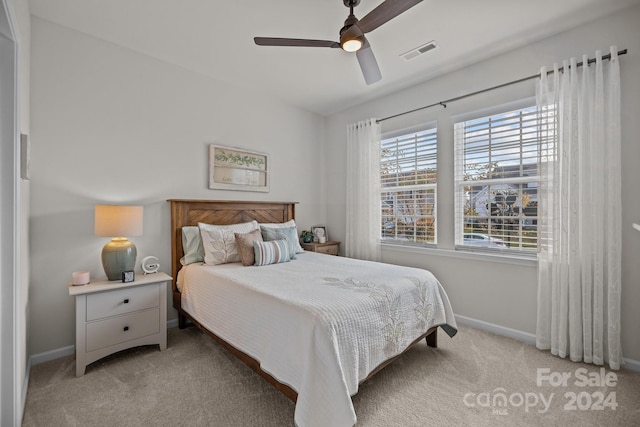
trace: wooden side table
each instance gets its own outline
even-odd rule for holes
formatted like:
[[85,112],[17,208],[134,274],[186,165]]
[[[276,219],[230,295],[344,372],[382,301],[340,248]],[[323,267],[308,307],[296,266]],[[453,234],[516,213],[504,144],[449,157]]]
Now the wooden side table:
[[338,256],[341,242],[337,241],[328,241],[324,243],[313,242],[309,243],[301,243],[304,250],[320,253]]
[[173,279],[169,275],[160,272],[151,274],[136,273],[135,281],[127,283],[109,281],[105,278],[94,281],[87,285],[79,286],[68,285],[69,295],[75,297],[76,321],[76,377],[83,376],[87,365],[115,352],[142,345],[158,344],[161,350],[165,350],[167,346],[167,285]]

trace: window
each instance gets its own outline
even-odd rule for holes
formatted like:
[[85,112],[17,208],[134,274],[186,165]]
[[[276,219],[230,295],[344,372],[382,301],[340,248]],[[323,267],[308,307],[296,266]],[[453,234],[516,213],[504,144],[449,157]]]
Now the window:
[[535,106],[456,123],[455,132],[456,245],[466,249],[479,248],[495,251],[527,253],[535,253],[537,249],[537,226],[539,135],[537,123],[537,110]]
[[386,242],[419,245],[436,244],[436,236],[435,216],[436,208],[437,150],[437,138],[435,126],[426,126],[416,131],[404,130],[395,134],[385,134],[380,142],[381,204],[381,241]]

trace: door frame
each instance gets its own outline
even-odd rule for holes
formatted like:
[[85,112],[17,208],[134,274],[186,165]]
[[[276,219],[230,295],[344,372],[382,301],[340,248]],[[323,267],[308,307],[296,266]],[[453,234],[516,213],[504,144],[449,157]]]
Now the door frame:
[[0,185],[0,201],[2,208],[0,212],[0,305],[0,424],[17,426],[21,424],[23,409],[22,386],[23,382],[20,355],[25,343],[19,342],[19,305],[21,290],[20,271],[20,209],[19,148],[18,63],[18,47],[15,15],[9,0],[1,0],[0,9],[0,55],[1,59],[0,90],[4,95],[0,99]]

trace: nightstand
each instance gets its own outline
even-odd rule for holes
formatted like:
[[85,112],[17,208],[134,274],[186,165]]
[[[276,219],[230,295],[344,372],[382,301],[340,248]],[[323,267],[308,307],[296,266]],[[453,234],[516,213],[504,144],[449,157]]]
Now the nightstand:
[[341,242],[337,241],[328,241],[324,243],[313,242],[311,243],[301,243],[304,250],[332,255],[338,255],[340,247]]
[[160,272],[149,274],[136,273],[135,281],[127,283],[109,281],[105,278],[94,281],[87,285],[79,286],[68,285],[69,295],[75,297],[76,323],[76,377],[83,376],[87,365],[113,353],[136,346],[158,344],[161,350],[165,350],[167,345],[167,285],[172,279],[169,275]]

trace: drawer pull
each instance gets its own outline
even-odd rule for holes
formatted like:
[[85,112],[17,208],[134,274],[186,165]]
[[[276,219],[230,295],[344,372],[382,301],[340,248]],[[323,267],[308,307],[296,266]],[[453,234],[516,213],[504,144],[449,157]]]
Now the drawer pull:
[[128,298],[124,300],[124,304],[128,304],[129,303],[129,299]]
[[129,330],[129,326],[125,326],[123,329],[125,332]]

